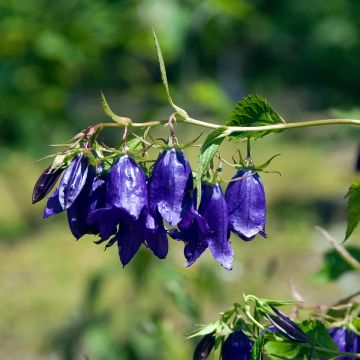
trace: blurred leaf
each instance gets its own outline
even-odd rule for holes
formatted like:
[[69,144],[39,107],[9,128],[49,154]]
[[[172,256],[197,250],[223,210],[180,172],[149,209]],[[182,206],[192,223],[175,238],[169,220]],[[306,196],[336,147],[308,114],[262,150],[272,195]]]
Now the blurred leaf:
[[[334,249],[331,249],[324,254],[324,263],[321,269],[317,273],[313,275],[313,278],[318,281],[324,281],[322,282],[332,281],[337,279],[345,273],[350,271],[354,271],[354,268],[344,260],[340,254]],[[347,247],[346,250],[356,259],[360,262],[360,247]]]
[[265,350],[267,355],[272,359],[303,359],[302,357],[298,357],[302,349],[300,345],[294,342],[290,342],[286,341],[287,342],[275,341],[269,341],[265,344],[264,348]]
[[344,241],[348,239],[357,226],[360,220],[360,177],[355,180],[352,183],[346,196],[349,200],[348,201],[348,209],[347,207],[348,216],[346,234]]
[[[250,95],[241,100],[234,109],[227,122],[226,125],[230,126],[251,127],[280,124],[285,122],[284,121],[271,106],[266,99],[259,95]],[[279,132],[282,130],[265,130],[267,131],[247,132],[232,132],[231,137],[235,138],[248,137],[259,138],[267,135],[273,132]]]
[[113,112],[107,102],[105,97],[103,93],[101,93],[101,101],[103,109],[103,110],[107,116],[109,116],[113,121],[118,123],[121,125],[126,126],[131,124],[131,119],[124,117],[119,116],[114,113]]
[[188,116],[187,112],[183,109],[177,106],[173,101],[171,97],[167,79],[166,69],[164,61],[159,42],[156,35],[154,28],[153,31],[153,35],[156,49],[158,58],[161,75],[162,80],[167,96],[168,100],[170,104],[174,109],[174,110],[182,116],[186,118]]
[[[208,135],[203,144],[200,150],[197,170],[196,179],[197,188],[201,190],[201,182],[202,178],[210,168],[210,164],[222,142],[227,135],[227,130],[224,126],[214,130]],[[197,203],[200,204],[201,191],[197,191]]]
[[212,333],[216,331],[218,327],[218,322],[214,322],[216,323],[211,323],[204,326],[199,329],[194,331],[189,334],[188,339],[199,336],[204,336],[208,334]]

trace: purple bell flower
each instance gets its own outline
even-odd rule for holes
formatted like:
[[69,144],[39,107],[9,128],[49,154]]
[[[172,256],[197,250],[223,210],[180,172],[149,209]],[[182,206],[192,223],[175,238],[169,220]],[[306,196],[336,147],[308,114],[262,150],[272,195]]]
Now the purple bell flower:
[[[360,350],[360,336],[359,336],[350,330],[340,327],[334,327],[329,330],[329,334],[338,347],[340,352],[347,352],[359,354]],[[340,357],[342,356],[336,358],[339,360],[355,360],[355,358],[349,357]]]
[[251,360],[251,353],[253,344],[251,340],[240,330],[238,330],[229,335],[227,339],[225,340],[222,351],[222,360]]
[[45,206],[43,217],[46,218],[52,216],[61,212],[68,209],[74,202],[80,193],[84,186],[86,181],[88,171],[89,163],[88,158],[81,154],[77,154],[74,158],[68,167],[65,171],[63,176],[60,182],[59,186],[49,198],[46,207]]
[[227,226],[228,226],[227,206],[220,187],[218,184],[213,185],[211,184],[203,183],[202,188],[202,199],[198,211],[196,211],[195,201],[196,197],[195,195],[190,208],[184,215],[178,226],[179,231],[174,230],[170,231],[170,235],[174,238],[185,242],[184,254],[187,261],[185,266],[189,266],[193,264],[200,255],[209,247],[214,258],[227,270],[231,270],[231,266],[233,259],[233,251],[230,243],[228,239],[229,237]]
[[115,235],[109,242],[108,247],[117,241],[119,248],[119,254],[121,262],[125,266],[132,258],[145,240],[147,234],[146,221],[148,210],[148,205],[146,179],[144,172],[136,162],[130,156],[126,155],[120,158],[112,167],[107,177],[105,195],[105,207],[97,209],[89,213],[88,220],[89,224],[98,226],[101,239],[98,243],[108,240],[110,236]]
[[38,179],[34,187],[33,193],[32,196],[32,203],[34,204],[38,202],[44,198],[52,189],[55,185],[63,170],[63,169],[59,168],[55,170],[51,171],[51,166],[49,166],[41,175]]
[[155,214],[148,214],[146,221],[147,234],[146,235],[146,242],[147,246],[151,249],[154,255],[161,259],[163,259],[167,256],[168,252],[168,246],[167,231],[164,226],[162,217],[156,209]]
[[265,229],[266,217],[266,202],[264,188],[260,177],[257,172],[249,169],[242,170],[237,172],[233,179],[242,177],[241,179],[235,180],[229,183],[225,193],[225,198],[228,206],[229,218],[229,229],[244,240],[251,240],[259,233],[261,236],[266,237]]
[[149,208],[153,214],[157,209],[161,216],[172,226],[176,226],[180,221],[185,211],[184,205],[186,193],[192,190],[193,185],[192,172],[190,165],[182,150],[169,149],[162,152],[154,165],[149,186]]
[[88,174],[85,185],[77,198],[67,211],[68,222],[71,232],[77,240],[86,234],[98,234],[99,230],[98,226],[90,224],[87,219],[89,213],[104,206],[105,198],[105,181],[103,177],[97,177],[95,169],[93,167],[89,167]]

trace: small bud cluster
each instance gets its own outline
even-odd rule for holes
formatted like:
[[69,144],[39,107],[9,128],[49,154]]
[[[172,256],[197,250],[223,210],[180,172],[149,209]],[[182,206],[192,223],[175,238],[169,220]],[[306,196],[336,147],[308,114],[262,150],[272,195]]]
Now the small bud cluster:
[[[121,264],[126,265],[144,243],[160,259],[166,258],[168,251],[168,234],[173,238],[184,242],[185,267],[192,265],[208,247],[214,257],[227,271],[232,268],[233,252],[229,239],[231,231],[244,240],[252,240],[258,233],[265,237],[266,206],[264,189],[260,178],[256,171],[247,168],[238,171],[228,186],[224,195],[218,182],[203,182],[200,190],[194,188],[191,167],[182,150],[170,147],[162,151],[152,168],[151,175],[147,176],[142,167],[128,153],[119,157],[106,172],[99,165],[96,169],[91,163],[85,152],[77,153],[66,168],[46,169],[36,183],[33,194],[33,203],[40,201],[53,189],[63,171],[59,185],[48,200],[44,212],[44,219],[66,210],[70,229],[77,240],[86,234],[94,234],[99,236],[98,244],[107,241],[106,248],[117,242]],[[201,191],[201,201],[197,207],[197,191]],[[169,225],[165,228],[164,221]]]

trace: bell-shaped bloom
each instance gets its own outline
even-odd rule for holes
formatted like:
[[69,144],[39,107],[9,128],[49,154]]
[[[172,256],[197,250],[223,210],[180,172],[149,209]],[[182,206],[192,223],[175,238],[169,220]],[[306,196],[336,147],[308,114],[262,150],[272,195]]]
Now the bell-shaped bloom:
[[251,354],[253,343],[241,330],[237,330],[229,335],[227,339],[225,340],[222,351],[222,360],[251,360]]
[[77,240],[86,234],[98,234],[99,230],[98,226],[90,224],[87,218],[89,213],[104,206],[105,196],[105,181],[103,177],[97,177],[95,169],[93,167],[89,167],[86,182],[82,190],[74,202],[67,211],[68,222],[71,232]]
[[211,184],[203,183],[202,188],[202,197],[198,212],[196,209],[195,202],[196,194],[189,209],[184,215],[178,226],[179,231],[174,230],[170,231],[170,235],[174,238],[185,242],[184,254],[187,261],[186,266],[192,265],[201,254],[209,247],[213,256],[225,269],[230,270],[233,258],[233,251],[229,242],[228,225],[227,206],[220,187],[218,184],[213,185]]
[[154,214],[157,209],[161,216],[172,226],[176,226],[180,221],[185,211],[184,204],[187,193],[192,190],[193,185],[192,172],[190,165],[182,150],[169,149],[162,152],[154,165],[149,186],[149,208]]
[[[337,345],[340,352],[347,352],[356,354],[360,353],[360,337],[352,331],[342,327],[334,327],[329,330],[329,334]],[[349,357],[340,357],[342,356],[336,358],[339,360],[355,360],[355,358]]]
[[65,171],[59,185],[59,200],[61,207],[66,211],[74,202],[84,186],[86,181],[89,163],[89,159],[82,154],[78,154],[72,161],[69,166]]
[[265,315],[274,327],[278,331],[287,338],[293,341],[301,343],[306,343],[310,341],[307,336],[299,326],[292,320],[287,316],[271,305],[274,315],[270,314]]
[[89,163],[88,159],[82,154],[78,154],[72,161],[69,166],[65,171],[61,179],[59,186],[49,198],[43,213],[43,217],[46,218],[54,215],[68,209],[74,202],[82,190],[85,184],[88,172]]
[[55,170],[51,170],[51,166],[49,166],[41,175],[38,179],[34,187],[32,197],[32,203],[34,204],[38,202],[44,198],[52,189],[55,185],[61,174],[63,170],[63,169],[59,168]]
[[225,193],[225,198],[228,206],[229,220],[229,229],[244,240],[251,240],[259,233],[261,236],[266,237],[265,229],[266,217],[266,202],[264,188],[260,177],[257,172],[250,169],[241,169],[236,174],[233,179],[237,179],[230,182]]
[[215,344],[215,337],[211,334],[206,334],[200,341],[197,345],[194,352],[193,356],[193,360],[207,360]]
[[148,210],[148,205],[146,179],[145,175],[143,171],[133,158],[126,155],[123,156],[114,164],[109,173],[106,181],[105,200],[105,206],[89,213],[88,220],[89,224],[93,225],[98,227],[101,239],[98,243],[105,241],[111,236],[115,235],[110,241],[108,245],[117,242],[119,248],[119,254],[122,264],[125,265],[131,260],[145,240],[147,234],[146,221]]
[[201,201],[198,212],[206,220],[209,227],[209,233],[207,237],[208,245],[214,258],[227,270],[231,270],[232,263],[234,254],[229,240],[228,223],[228,211],[227,204],[223,195],[223,193],[219,184],[214,184],[202,183],[202,194]]

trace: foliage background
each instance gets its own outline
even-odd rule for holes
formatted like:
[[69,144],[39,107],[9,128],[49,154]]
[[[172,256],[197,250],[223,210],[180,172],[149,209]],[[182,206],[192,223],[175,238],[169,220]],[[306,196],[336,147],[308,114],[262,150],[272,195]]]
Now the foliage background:
[[[29,163],[52,151],[47,145],[63,142],[89,124],[105,119],[100,106],[100,88],[116,112],[136,120],[163,119],[170,113],[161,84],[150,27],[155,27],[162,46],[173,96],[193,117],[223,123],[237,101],[249,93],[262,93],[287,121],[342,116],[359,117],[360,45],[360,4],[355,0],[313,0],[310,4],[300,0],[287,1],[199,0],[94,0],[90,1],[0,0],[0,149],[2,161],[0,167],[0,359],[83,359],[85,355],[92,359],[190,359],[194,343],[184,338],[194,324],[210,321],[245,292],[267,297],[290,298],[290,279],[309,303],[330,303],[352,292],[360,279],[353,274],[346,274],[335,283],[316,283],[313,274],[321,266],[321,254],[329,246],[313,227],[317,224],[327,227],[339,240],[343,237],[346,217],[344,196],[351,181],[355,176],[354,165],[357,155],[358,132],[351,127],[334,127],[293,130],[255,142],[253,158],[259,164],[275,153],[283,154],[271,166],[283,175],[263,174],[268,202],[268,239],[257,239],[247,244],[236,238],[232,239],[236,254],[233,272],[225,272],[207,254],[189,269],[183,269],[182,245],[172,241],[169,258],[164,261],[153,259],[145,248],[126,269],[122,269],[114,248],[103,253],[102,248],[94,245],[90,236],[75,243],[66,227],[66,218],[61,215],[44,223],[41,218],[43,204],[32,206],[30,200],[32,186],[46,162],[34,165]],[[193,138],[198,129],[178,126],[178,136],[183,143]],[[122,132],[110,131],[103,136],[110,145],[119,139]],[[234,152],[234,143],[222,147],[228,160]],[[195,167],[197,154],[195,149],[187,152]],[[348,242],[356,246],[359,230]],[[225,178],[232,175],[232,169],[225,169]]]

